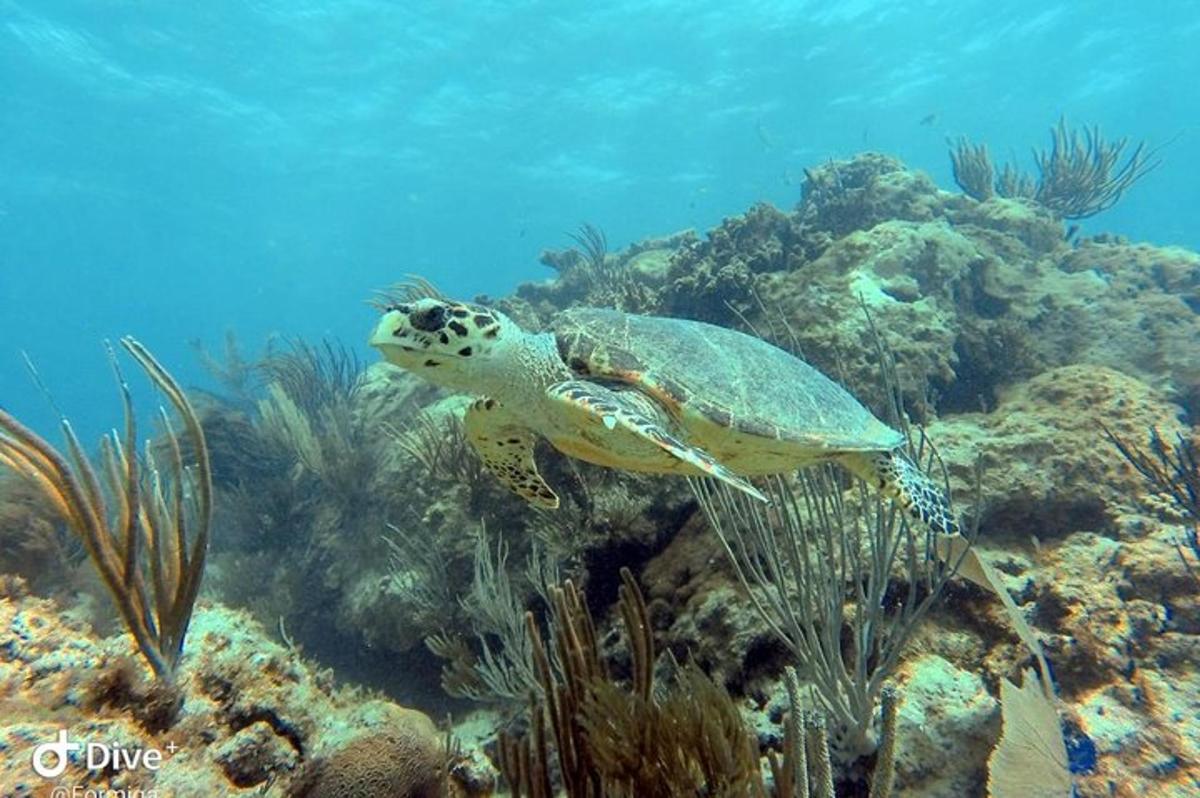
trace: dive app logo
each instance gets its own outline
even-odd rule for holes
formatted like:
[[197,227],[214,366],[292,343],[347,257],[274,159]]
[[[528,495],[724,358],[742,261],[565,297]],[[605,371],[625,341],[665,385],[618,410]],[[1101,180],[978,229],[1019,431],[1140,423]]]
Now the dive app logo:
[[[163,761],[162,751],[152,748],[125,747],[117,743],[90,742],[84,743],[71,741],[66,730],[59,730],[55,741],[39,744],[33,749],[31,764],[35,773],[45,779],[53,779],[62,775],[72,760],[71,754],[83,752],[82,763],[88,771],[98,771],[106,769],[131,771],[136,770],[158,771]],[[165,746],[173,753],[179,748],[173,742]]]
[[[56,742],[40,744],[34,748],[32,759],[32,766],[35,773],[42,778],[51,779],[60,776],[66,769],[69,763],[69,756],[71,752],[81,751],[84,746],[80,743],[70,742],[66,730],[59,730]],[[51,760],[54,764],[48,764]]]

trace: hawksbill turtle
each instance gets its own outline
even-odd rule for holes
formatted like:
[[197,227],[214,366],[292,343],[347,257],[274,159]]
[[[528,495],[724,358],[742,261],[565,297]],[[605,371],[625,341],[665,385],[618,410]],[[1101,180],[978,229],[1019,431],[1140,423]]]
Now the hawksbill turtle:
[[889,497],[895,497],[910,514],[939,532],[955,533],[957,524],[942,492],[903,452],[904,436],[871,414],[849,392],[801,359],[756,337],[703,322],[630,314],[610,309],[577,307],[559,313],[549,332],[531,333],[494,308],[429,295],[387,305],[369,342],[386,360],[446,389],[477,396],[465,414],[464,431],[488,470],[530,504],[556,509],[559,498],[540,476],[533,454],[538,435],[567,455],[593,463],[632,471],[714,477],[765,501],[748,477],[785,472],[818,462],[835,461]]

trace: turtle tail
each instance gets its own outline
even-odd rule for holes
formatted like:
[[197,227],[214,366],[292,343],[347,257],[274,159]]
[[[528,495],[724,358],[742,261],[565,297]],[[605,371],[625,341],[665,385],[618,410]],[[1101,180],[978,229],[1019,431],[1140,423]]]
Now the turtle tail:
[[912,518],[923,523],[936,532],[954,535],[960,533],[960,525],[943,490],[932,480],[900,449],[882,452],[855,453],[844,456],[840,461],[852,472],[869,483],[887,497],[896,499]]

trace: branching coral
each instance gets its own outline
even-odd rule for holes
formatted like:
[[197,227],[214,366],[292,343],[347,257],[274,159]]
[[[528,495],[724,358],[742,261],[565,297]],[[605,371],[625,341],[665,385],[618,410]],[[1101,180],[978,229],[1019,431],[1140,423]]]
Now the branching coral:
[[454,608],[453,589],[449,575],[446,557],[438,545],[415,531],[418,527],[414,524],[402,526],[387,524],[391,533],[383,538],[389,550],[389,576],[398,591],[406,596],[412,605],[432,618],[445,618],[446,612]]
[[497,510],[509,503],[497,498],[511,495],[487,472],[480,457],[468,439],[464,425],[464,405],[456,405],[450,400],[414,413],[395,423],[383,422],[381,428],[389,440],[397,445],[419,468],[413,471],[422,477],[410,489],[433,502],[453,495],[455,503],[461,503],[472,517],[497,518]]
[[[937,539],[914,528],[892,503],[856,480],[854,498],[847,502],[840,475],[832,466],[826,465],[791,475],[771,475],[762,484],[772,501],[766,506],[711,480],[689,479],[692,489],[760,616],[789,651],[804,677],[814,684],[816,697],[833,723],[834,749],[848,762],[874,752],[880,743],[874,727],[875,705],[919,622],[936,603],[970,549],[977,528],[964,538],[952,537],[964,545],[951,556],[939,555]],[[912,430],[903,411],[895,361],[867,312],[866,324],[874,345],[888,407],[887,416],[906,436],[908,456],[927,473],[941,476],[946,496],[950,491],[943,462],[919,430]],[[900,596],[893,572],[902,573],[905,590]]]
[[1065,119],[1061,119],[1051,131],[1052,143],[1050,150],[1034,152],[1039,174],[1036,201],[1065,218],[1074,219],[1089,217],[1112,207],[1133,184],[1160,164],[1144,143],[1138,143],[1126,160],[1121,164],[1122,155],[1128,142],[1126,138],[1111,142],[1104,140],[1097,125],[1081,130],[1068,128]]
[[[477,643],[473,648],[461,634],[444,631],[426,638],[426,647],[445,661],[442,674],[442,687],[449,695],[481,702],[518,703],[541,690],[534,665],[534,656],[525,621],[526,595],[514,587],[508,568],[508,547],[502,539],[497,540],[494,550],[482,528],[476,537],[473,580],[468,594],[459,600],[459,609],[468,622]],[[559,562],[535,543],[522,573],[532,590],[547,606],[551,606],[550,589],[558,580]],[[418,541],[415,537],[403,546],[402,553],[395,564],[395,573],[426,556],[413,551],[415,546],[428,546],[428,541]],[[419,589],[427,593],[448,590],[449,580],[443,577],[441,582]],[[444,605],[440,614],[443,626],[454,608]],[[416,580],[427,579],[429,575],[417,575]]]
[[[770,477],[763,483],[772,503],[767,510],[706,482],[693,481],[694,491],[760,615],[789,651],[804,677],[815,685],[815,694],[833,722],[835,749],[848,761],[875,752],[878,742],[874,724],[876,702],[918,623],[938,599],[954,570],[939,563],[932,539],[913,529],[894,508],[871,496],[861,484],[853,503],[843,496],[838,475],[828,466],[803,472],[794,482],[784,477]],[[902,570],[907,588],[897,597],[892,577],[893,568]]]
[[631,255],[627,253],[624,259],[609,252],[607,237],[601,229],[585,222],[576,232],[568,234],[577,246],[566,250],[545,250],[541,255],[541,262],[559,272],[560,280],[574,300],[590,305],[612,307],[630,312],[642,312],[654,306],[655,302],[653,290],[638,279],[638,275],[627,265]]
[[238,360],[228,367],[237,373],[252,372],[257,391],[244,397],[219,396],[202,414],[218,483],[221,519],[236,532],[228,537],[234,547],[257,549],[281,543],[285,536],[292,545],[305,528],[311,530],[305,551],[321,553],[330,533],[359,532],[375,541],[380,522],[368,516],[380,500],[371,483],[380,471],[381,450],[374,428],[362,420],[357,403],[362,377],[358,361],[342,347],[325,341],[316,346],[294,341],[256,364],[247,365]]
[[273,353],[266,358],[259,367],[267,384],[277,384],[306,415],[316,418],[326,408],[351,400],[361,383],[362,365],[354,354],[344,347],[325,340],[318,346],[297,340],[290,342],[286,350]]
[[443,482],[471,486],[477,484],[484,476],[482,464],[466,437],[462,417],[453,413],[436,414],[426,410],[417,413],[403,430],[387,422],[383,426],[383,431],[420,465],[424,474]]
[[1122,439],[1105,426],[1105,434],[1131,466],[1140,473],[1154,490],[1167,496],[1180,512],[1189,518],[1191,523],[1184,540],[1176,544],[1180,557],[1191,576],[1200,584],[1200,540],[1197,535],[1200,528],[1200,461],[1195,443],[1179,434],[1174,445],[1164,440],[1157,429],[1151,429],[1148,449],[1143,449]]
[[243,410],[251,410],[254,404],[253,396],[261,381],[262,371],[259,363],[244,356],[235,333],[231,330],[226,333],[222,358],[212,355],[199,338],[190,342],[198,357],[203,368],[216,382],[222,390],[221,399]]
[[578,231],[569,235],[577,244],[587,266],[592,269],[596,277],[603,277],[608,264],[608,247],[607,238],[603,231],[594,225],[583,223]]
[[386,289],[375,291],[375,297],[370,304],[376,309],[382,313],[399,304],[408,303],[424,298],[447,299],[447,297],[426,278],[413,274],[408,274],[406,279]]
[[519,701],[538,689],[538,680],[534,668],[533,644],[526,632],[523,603],[510,582],[507,567],[508,549],[503,540],[497,541],[494,557],[487,535],[481,530],[477,540],[474,562],[474,573],[470,593],[459,602],[470,622],[482,652],[476,658],[462,638],[445,633],[431,637],[426,641],[428,649],[449,662],[443,673],[442,685],[448,694],[478,701]]
[[546,250],[541,253],[540,259],[543,264],[559,272],[563,278],[573,277],[579,279],[588,286],[618,277],[619,265],[609,255],[607,238],[603,230],[589,223],[584,223],[574,232],[567,235],[575,242],[576,247],[564,250]]
[[986,144],[973,145],[964,137],[959,137],[950,151],[953,176],[956,183],[967,195],[981,202],[991,198],[994,193],[993,185],[994,169]]
[[161,469],[148,447],[144,463],[137,456],[138,439],[130,392],[117,366],[115,353],[110,355],[117,373],[125,415],[124,435],[114,433],[102,440],[99,464],[92,465],[68,421],[61,422],[68,448],[65,455],[0,409],[0,461],[36,484],[81,541],[112,596],[122,618],[157,677],[170,680],[178,663],[205,566],[212,507],[212,482],[207,446],[198,418],[180,386],[140,343],[128,336],[120,342],[171,403],[183,421],[195,464],[186,464],[181,444],[164,413],[163,420],[171,456]]
[[[745,725],[731,696],[693,666],[682,668],[671,686],[658,690],[654,683],[655,653],[647,606],[630,570],[622,568],[618,607],[631,655],[631,683],[624,689],[613,680],[599,647],[597,631],[580,593],[570,581],[552,591],[551,640],[547,646],[531,613],[525,615],[542,694],[531,699],[531,733],[520,739],[502,735],[500,743],[501,769],[516,798],[550,798],[556,794],[552,775],[557,772],[567,798],[681,798],[702,795],[744,798],[791,798],[796,795],[833,798],[833,779],[821,713],[804,714],[800,709],[795,688],[790,690],[791,714],[782,756],[771,754],[774,789],[769,792],[761,776],[756,738]],[[872,798],[886,798],[891,789],[891,743],[882,748]],[[894,731],[895,711],[889,695],[884,723],[888,733]]]
[[1034,150],[1034,159],[1039,174],[1036,180],[1010,165],[1005,165],[993,182],[994,170],[986,145],[973,145],[963,136],[955,142],[950,153],[955,181],[966,194],[980,201],[988,200],[995,193],[1002,197],[1030,199],[1066,219],[1078,219],[1092,216],[1114,206],[1129,188],[1161,163],[1156,157],[1156,150],[1147,150],[1145,143],[1138,143],[1126,159],[1121,160],[1129,142],[1126,137],[1112,142],[1105,140],[1097,126],[1080,129],[1068,127],[1064,118],[1051,131],[1052,142],[1049,150]]
[[[782,757],[774,751],[767,752],[773,780],[775,798],[792,798],[797,795],[806,798],[835,798],[834,777],[827,727],[823,713],[802,708],[795,669],[788,667],[785,675],[790,711],[785,725]],[[881,741],[875,768],[870,781],[869,798],[889,798],[893,790],[895,778],[895,751],[898,698],[895,690],[889,686],[881,693]]]
[[355,416],[353,403],[361,381],[361,366],[345,349],[326,342],[318,347],[296,342],[289,351],[272,355],[261,367],[268,380],[266,397],[258,402],[258,417],[254,425],[268,457],[277,462],[298,463],[302,470],[315,477],[327,490],[344,519],[361,515],[371,501],[370,477],[378,471],[378,452],[371,434]]
[[671,691],[662,700],[627,692],[611,682],[601,682],[585,697],[581,719],[589,752],[612,787],[610,795],[664,798],[681,795],[763,795],[756,742],[747,732],[737,707],[725,691],[694,666],[684,667]]

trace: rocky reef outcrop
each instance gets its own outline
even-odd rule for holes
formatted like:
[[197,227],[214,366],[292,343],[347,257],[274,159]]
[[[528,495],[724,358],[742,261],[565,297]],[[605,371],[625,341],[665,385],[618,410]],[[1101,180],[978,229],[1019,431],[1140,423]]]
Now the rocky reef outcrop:
[[[877,335],[896,362],[902,407],[940,449],[954,493],[980,523],[979,550],[998,572],[1050,661],[1077,796],[1190,795],[1200,788],[1200,582],[1180,545],[1191,523],[1136,472],[1109,436],[1143,445],[1154,428],[1165,440],[1196,439],[1200,408],[1200,255],[1107,236],[1077,238],[1045,207],[999,196],[982,201],[946,191],[891,157],[868,154],[810,169],[795,209],[756,206],[703,234],[687,231],[609,251],[547,252],[554,278],[520,286],[511,296],[489,299],[530,330],[549,327],[556,312],[581,303],[690,318],[754,331],[837,377],[880,416],[886,412]],[[619,473],[579,463],[543,446],[536,453],[543,475],[563,499],[556,514],[534,512],[488,477],[461,438],[462,404],[385,365],[373,365],[345,393],[345,416],[317,408],[308,426],[348,472],[324,475],[296,460],[267,474],[238,454],[264,433],[252,410],[217,402],[209,413],[221,511],[209,578],[210,596],[251,607],[260,622],[287,629],[308,654],[432,712],[467,709],[462,696],[490,698],[504,716],[523,708],[529,680],[507,695],[461,680],[503,648],[502,620],[480,610],[480,557],[509,574],[508,617],[546,616],[545,583],[570,577],[581,587],[619,679],[631,658],[611,631],[622,566],[641,582],[656,645],[680,662],[692,661],[733,694],[765,749],[783,740],[787,651],[759,614],[681,479]],[[246,616],[210,605],[198,614],[183,667],[182,710],[167,731],[152,731],[155,704],[141,687],[107,677],[109,699],[88,698],[129,648],[121,638],[100,639],[47,600],[22,594],[0,599],[0,671],[14,722],[3,741],[11,752],[65,723],[73,734],[110,733],[144,746],[178,736],[171,777],[231,794],[256,790],[273,779],[320,796],[380,745],[413,761],[433,761],[431,725],[381,697],[340,688],[289,650],[267,640]],[[994,595],[960,579],[918,627],[892,679],[900,689],[895,766],[898,793],[926,798],[985,795],[989,754],[1000,735],[1000,684],[1018,678],[1032,658]],[[4,540],[50,539],[36,509],[19,497],[5,503],[0,528]],[[0,551],[0,564],[17,573],[58,555],[44,545],[23,558]],[[858,795],[870,780],[859,763],[839,771],[840,792]],[[393,784],[407,775],[366,770],[362,783]]]
[[[1104,236],[1072,240],[1061,221],[1032,203],[996,197],[983,202],[937,189],[927,178],[884,156],[869,155],[809,170],[802,200],[792,213],[760,206],[676,247],[667,261],[666,279],[641,310],[698,318],[767,334],[843,380],[872,407],[882,407],[878,359],[866,313],[899,363],[905,407],[943,452],[959,497],[968,496],[975,465],[982,466],[980,549],[1001,571],[1026,618],[1043,640],[1057,683],[1078,795],[1188,794],[1200,778],[1194,734],[1178,724],[1195,713],[1195,578],[1177,549],[1188,523],[1147,488],[1107,435],[1142,444],[1154,428],[1166,439],[1196,434],[1196,343],[1199,339],[1197,254]],[[918,635],[898,676],[912,705],[902,705],[898,785],[907,795],[982,795],[987,755],[998,734],[997,684],[1015,675],[1027,657],[997,604],[971,587],[961,587]],[[705,544],[705,532],[688,524],[641,571],[661,633],[673,651],[690,653],[768,716],[785,654],[753,611],[719,551]],[[954,721],[931,721],[926,694],[945,689],[935,712],[959,713]]]
[[[70,789],[143,791],[188,796],[285,794],[303,796],[384,794],[335,787],[357,781],[355,753],[370,749],[377,778],[390,787],[386,794],[419,798],[440,794],[447,763],[443,735],[426,715],[356,687],[338,687],[333,675],[267,635],[245,612],[212,605],[198,607],[178,683],[153,682],[126,634],[103,638],[58,602],[29,595],[22,580],[8,578],[0,595],[0,752],[0,795],[17,796],[45,795],[54,785]],[[70,741],[107,746],[107,750],[158,752],[158,765],[99,764],[101,754],[70,756],[61,774],[40,778],[29,765],[36,745],[54,742],[62,731]]]

